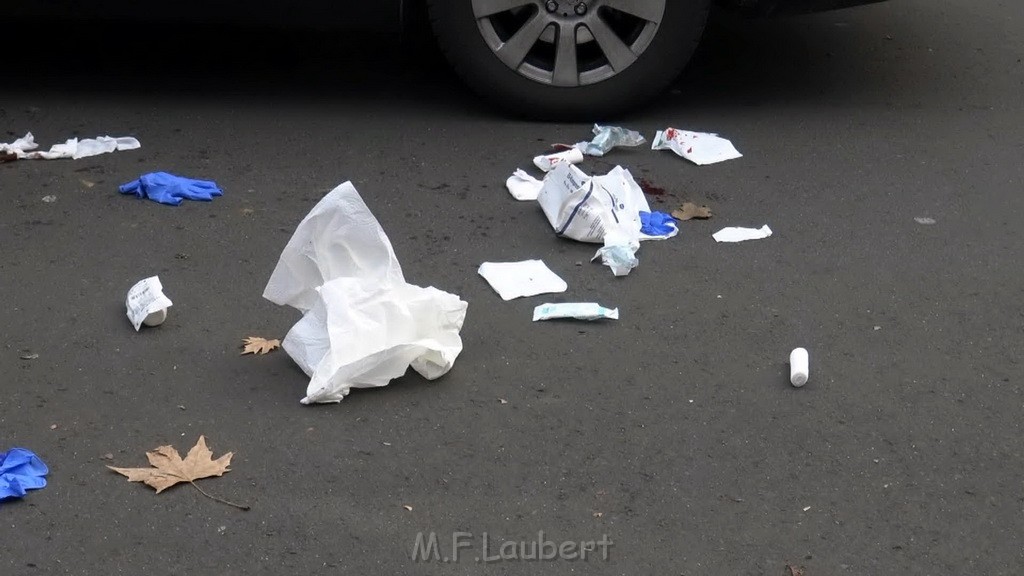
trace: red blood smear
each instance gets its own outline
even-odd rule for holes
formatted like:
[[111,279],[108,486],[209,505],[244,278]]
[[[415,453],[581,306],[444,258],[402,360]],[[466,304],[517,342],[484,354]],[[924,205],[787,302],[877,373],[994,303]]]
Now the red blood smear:
[[647,194],[655,196],[661,196],[666,194],[666,190],[653,184],[645,178],[641,178],[639,184],[642,190]]

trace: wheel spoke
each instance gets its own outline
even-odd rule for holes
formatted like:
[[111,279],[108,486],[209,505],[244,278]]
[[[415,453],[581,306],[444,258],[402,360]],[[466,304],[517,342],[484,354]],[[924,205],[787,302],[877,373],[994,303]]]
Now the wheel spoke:
[[577,46],[576,27],[568,23],[560,25],[553,75],[553,84],[560,86],[579,86],[579,73],[577,59]]
[[613,30],[600,18],[595,18],[588,23],[588,27],[611,66],[617,72],[623,70],[636,61],[637,57],[629,46],[623,42]]
[[664,17],[665,5],[665,1],[639,0],[605,0],[602,5],[634,16],[649,22],[660,24]]
[[528,5],[535,4],[530,0],[473,0],[472,4],[474,12],[476,18],[485,18],[516,8]]
[[499,58],[507,65],[514,69],[518,69],[531,49],[536,43],[544,31],[550,24],[549,19],[539,11],[496,51]]

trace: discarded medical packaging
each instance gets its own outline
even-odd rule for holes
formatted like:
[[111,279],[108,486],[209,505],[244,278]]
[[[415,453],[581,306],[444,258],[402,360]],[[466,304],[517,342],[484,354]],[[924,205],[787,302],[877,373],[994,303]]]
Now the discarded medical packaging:
[[603,243],[607,233],[613,230],[622,230],[625,234],[645,240],[670,238],[679,232],[674,226],[671,232],[661,235],[649,235],[641,233],[642,225],[641,212],[651,212],[649,205],[643,192],[628,170],[616,165],[607,175],[591,177],[574,166],[560,165],[546,176],[537,199],[551,226],[558,235],[584,242]]
[[739,227],[726,227],[713,234],[713,238],[718,242],[737,242],[749,240],[763,239],[771,236],[773,232],[767,224],[766,224],[759,229]]
[[152,276],[136,283],[129,291],[126,298],[127,315],[136,331],[140,331],[141,325],[154,326],[161,324],[166,318],[167,314],[166,309],[172,305],[171,300],[161,292],[163,288],[158,276]]
[[605,246],[597,251],[591,261],[600,259],[602,264],[609,266],[615,276],[627,276],[631,270],[640,264],[636,254],[639,248],[639,240],[620,231],[612,231],[605,236]]
[[616,126],[602,126],[595,124],[593,128],[594,137],[591,141],[578,143],[575,147],[586,155],[599,157],[603,156],[615,147],[635,147],[643,144],[647,141],[639,132]]
[[652,143],[652,150],[659,150],[670,149],[678,155],[691,161],[698,165],[705,165],[743,157],[730,141],[720,137],[716,134],[693,132],[671,128],[662,131],[658,131]]
[[47,151],[37,151],[38,145],[35,141],[33,135],[30,131],[25,137],[20,138],[9,144],[0,143],[0,152],[11,154],[20,159],[79,159],[116,151],[137,149],[141,147],[140,141],[132,137],[119,137],[101,136],[94,139],[84,139],[72,138],[67,140],[62,144],[55,144]]
[[521,169],[517,169],[515,173],[507,179],[506,186],[511,195],[517,200],[524,201],[531,201],[536,200],[540,191],[543,186],[543,182],[535,178]]
[[568,287],[566,282],[547,267],[542,260],[528,260],[526,261],[501,263],[485,262],[479,267],[478,272],[505,301],[511,300],[515,298],[533,296],[541,294],[565,292]]
[[533,161],[535,166],[539,169],[545,172],[549,172],[558,166],[566,164],[576,164],[582,162],[584,158],[583,152],[576,148],[572,148],[555,154],[543,155],[535,157]]
[[353,387],[380,387],[405,374],[410,367],[430,381],[448,373],[463,348],[460,332],[466,316],[467,304],[456,295],[431,287],[421,287],[407,283],[389,239],[350,181],[345,182],[326,195],[304,218],[283,251],[262,295],[270,301],[298,309],[304,315],[286,335],[282,347],[311,379],[302,404],[340,402]]
[[613,309],[606,308],[597,303],[546,303],[535,307],[533,317],[533,322],[554,319],[574,319],[590,321],[605,319],[619,320],[619,312],[617,308]]

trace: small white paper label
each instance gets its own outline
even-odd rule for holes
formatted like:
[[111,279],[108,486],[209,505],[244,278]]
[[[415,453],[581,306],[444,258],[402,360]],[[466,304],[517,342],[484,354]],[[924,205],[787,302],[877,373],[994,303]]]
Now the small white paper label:
[[172,303],[162,292],[162,285],[157,275],[138,282],[129,290],[126,300],[127,315],[135,329],[139,331],[143,322],[148,315],[170,307]]

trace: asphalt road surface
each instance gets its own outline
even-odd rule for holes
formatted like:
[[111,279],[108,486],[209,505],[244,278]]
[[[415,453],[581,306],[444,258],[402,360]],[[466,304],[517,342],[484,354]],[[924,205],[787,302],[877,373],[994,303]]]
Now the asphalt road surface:
[[[744,158],[701,168],[664,151],[624,150],[581,166],[599,174],[619,164],[669,192],[650,201],[663,210],[687,199],[712,206],[713,220],[683,222],[679,237],[642,246],[639,267],[624,279],[589,261],[595,246],[555,238],[537,205],[511,200],[504,179],[551,143],[583,140],[590,125],[539,124],[501,117],[463,90],[430,51],[377,51],[327,33],[201,29],[190,44],[177,29],[88,23],[50,31],[5,60],[0,117],[6,143],[31,130],[44,147],[72,136],[134,135],[143,148],[74,161],[20,161],[0,165],[0,451],[19,445],[37,452],[50,467],[49,486],[0,507],[0,573],[137,575],[366,574],[645,574],[778,576],[803,566],[806,576],[1020,574],[1024,566],[1020,349],[1024,338],[1021,223],[1024,216],[1024,5],[1006,0],[904,0],[826,14],[762,21],[719,18],[695,62],[663,98],[633,115],[603,120],[652,134],[667,125],[719,133],[735,142]],[[267,279],[297,223],[326,192],[350,179],[390,237],[409,282],[455,292],[469,303],[462,353],[449,375],[430,383],[412,373],[381,389],[355,391],[339,405],[300,406],[308,380],[284,352],[240,357],[242,337],[282,337],[300,315],[261,298]],[[145,466],[145,451],[170,443],[184,452],[204,434],[215,454],[235,452],[229,474],[196,483],[213,496],[252,506],[247,513],[209,499],[187,484],[157,494],[108,470],[105,465]],[[565,294],[503,302],[475,272],[481,262],[541,258],[570,284]],[[156,169],[216,180],[227,192],[215,201],[170,207],[117,194],[116,186]],[[166,324],[136,333],[124,317],[124,295],[133,282],[158,273],[173,304]],[[617,323],[531,323],[531,309],[546,300],[595,301],[621,309]],[[493,560],[505,542],[537,542],[612,541],[585,560]],[[765,225],[775,231],[769,239],[731,245],[710,238],[719,227]],[[799,390],[788,384],[788,353],[799,345],[811,351],[811,381]],[[441,558],[413,559],[416,537],[436,535]]]

